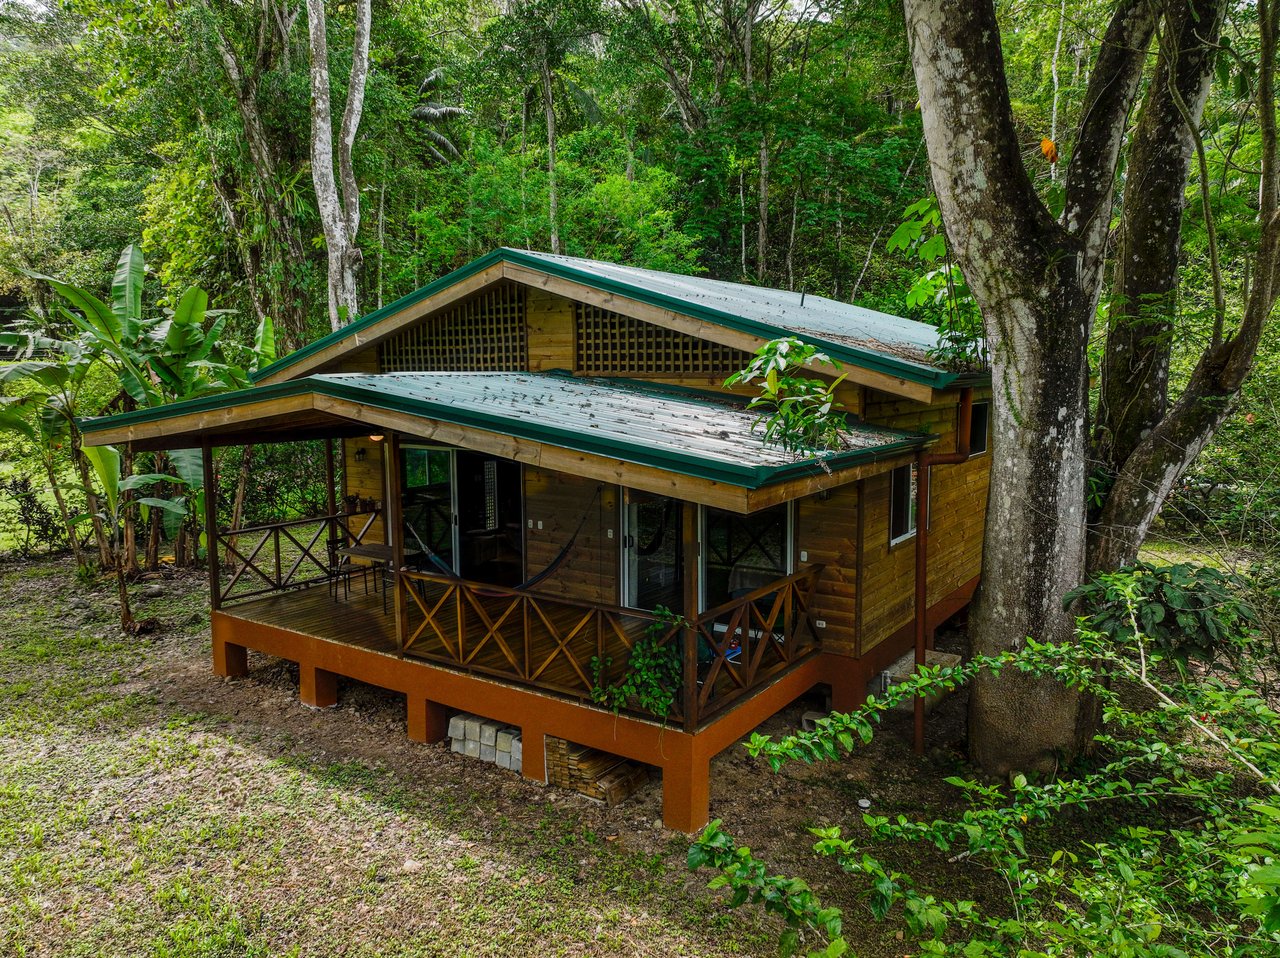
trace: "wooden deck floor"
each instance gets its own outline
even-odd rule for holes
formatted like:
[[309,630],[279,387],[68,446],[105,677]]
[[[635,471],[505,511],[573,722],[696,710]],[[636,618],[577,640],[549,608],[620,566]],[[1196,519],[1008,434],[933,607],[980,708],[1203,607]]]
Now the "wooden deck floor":
[[398,654],[394,612],[388,599],[385,613],[382,592],[368,592],[357,582],[346,598],[339,589],[336,599],[325,584],[225,605],[221,611],[245,620],[289,630],[313,637],[389,654]]

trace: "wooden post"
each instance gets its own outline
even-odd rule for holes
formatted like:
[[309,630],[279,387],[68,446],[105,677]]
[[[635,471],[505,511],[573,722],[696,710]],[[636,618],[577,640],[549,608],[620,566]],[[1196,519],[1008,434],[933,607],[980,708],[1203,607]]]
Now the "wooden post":
[[304,662],[299,664],[300,685],[299,689],[300,699],[304,704],[314,708],[328,708],[337,705],[337,674]]
[[679,743],[673,743],[675,755],[662,766],[662,814],[664,826],[677,831],[691,833],[703,827],[709,819],[710,790],[709,785],[710,757],[703,754],[690,737]]
[[328,534],[330,541],[337,539],[337,521],[335,517],[337,513],[334,442],[332,438],[325,439],[326,457],[325,461],[326,469],[326,510],[328,517]]
[[220,574],[218,560],[217,495],[216,478],[213,461],[213,448],[210,440],[205,439],[202,444],[202,462],[205,499],[204,519],[208,570],[212,611],[218,610],[221,604],[220,585]]
[[430,744],[439,742],[448,736],[448,710],[443,704],[429,700],[419,695],[408,693],[407,698],[407,735],[410,740]]
[[388,438],[386,467],[388,471],[388,500],[384,511],[386,533],[392,549],[392,578],[394,589],[394,602],[397,642],[399,654],[403,657],[408,641],[408,629],[405,585],[402,574],[404,566],[404,533],[402,481],[400,464],[401,454],[399,433],[392,433]]
[[[684,501],[682,508],[683,615],[689,622],[697,622],[700,613],[699,604],[699,587],[700,563],[698,525],[698,507],[694,502]],[[683,706],[685,730],[692,732],[698,725],[697,707],[698,694],[697,677],[697,645],[698,629],[687,626],[681,633],[683,673]]]

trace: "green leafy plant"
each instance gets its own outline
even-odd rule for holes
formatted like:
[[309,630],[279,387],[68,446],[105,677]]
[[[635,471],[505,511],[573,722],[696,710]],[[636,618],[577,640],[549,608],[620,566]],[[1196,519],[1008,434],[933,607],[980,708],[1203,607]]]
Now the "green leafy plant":
[[982,368],[988,365],[982,319],[975,300],[960,269],[952,260],[942,227],[941,216],[935,196],[928,196],[907,207],[901,223],[887,241],[886,247],[889,252],[898,251],[924,268],[903,298],[908,310],[940,328],[938,344],[929,351],[929,359],[945,368],[959,370]]
[[1246,599],[1250,585],[1245,578],[1209,567],[1186,564],[1159,564],[1142,561],[1114,572],[1101,574],[1064,596],[1065,606],[1080,601],[1087,628],[1106,635],[1116,642],[1132,644],[1142,635],[1155,656],[1173,661],[1182,670],[1192,660],[1211,665],[1223,654],[1234,659],[1248,641],[1257,617]]
[[657,616],[630,650],[622,677],[618,682],[610,684],[604,678],[613,662],[610,656],[594,656],[590,662],[593,680],[592,699],[595,703],[607,706],[617,713],[624,707],[634,707],[664,718],[670,715],[682,685],[683,669],[679,642],[668,639],[673,632],[686,626],[686,619],[660,605],[653,613]]
[[835,398],[835,390],[845,378],[844,373],[830,381],[798,375],[798,371],[814,365],[826,365],[838,370],[840,365],[816,347],[794,338],[781,338],[769,342],[760,348],[746,368],[730,376],[725,382],[726,388],[741,384],[757,384],[761,394],[751,400],[749,408],[763,411],[752,427],[758,431],[762,427],[766,444],[778,445],[790,453],[803,454],[837,450],[843,447],[847,424],[845,416]]
[[[870,741],[881,716],[901,702],[1009,669],[1070,685],[1098,698],[1105,720],[1092,761],[1038,781],[1018,774],[1000,785],[956,775],[945,780],[966,803],[962,813],[934,819],[866,814],[854,826],[814,828],[814,852],[855,878],[874,918],[900,921],[921,954],[979,956],[1107,955],[1176,958],[1205,954],[1266,957],[1280,952],[1280,715],[1250,687],[1257,661],[1245,661],[1225,679],[1152,669],[1143,650],[1152,643],[1139,629],[1129,642],[1118,642],[1082,621],[1077,644],[1044,644],[1028,638],[1025,648],[947,668],[926,668],[850,713],[834,713],[810,730],[778,739],[757,734],[746,745],[750,754],[766,759],[775,770],[790,762],[832,761]],[[813,891],[775,874],[714,824],[696,840],[689,867],[716,869],[713,887],[733,889],[732,908],[752,901],[785,918],[781,949],[791,954],[801,939],[844,949],[841,927],[821,911]],[[982,903],[926,887],[932,875],[912,876],[888,865],[874,846],[927,844],[957,863],[990,875],[1008,892],[1003,904],[988,895]],[[1121,599],[1130,621],[1140,622],[1139,600],[1131,593]]]

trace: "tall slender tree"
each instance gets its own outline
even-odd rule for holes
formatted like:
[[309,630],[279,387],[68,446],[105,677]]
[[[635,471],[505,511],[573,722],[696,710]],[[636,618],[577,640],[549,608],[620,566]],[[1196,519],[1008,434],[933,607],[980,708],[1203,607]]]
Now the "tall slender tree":
[[363,259],[356,241],[360,225],[360,193],[353,162],[353,151],[363,111],[370,62],[371,0],[356,0],[352,60],[337,146],[337,168],[341,191],[335,178],[334,145],[327,29],[324,0],[307,0],[311,89],[311,155],[313,182],[328,255],[328,308],[331,327],[335,330],[358,316],[358,275]]

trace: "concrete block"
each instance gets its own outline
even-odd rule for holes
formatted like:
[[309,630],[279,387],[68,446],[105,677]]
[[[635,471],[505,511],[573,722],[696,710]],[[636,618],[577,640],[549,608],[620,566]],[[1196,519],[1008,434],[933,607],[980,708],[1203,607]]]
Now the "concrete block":
[[480,757],[481,743],[476,739],[467,738],[464,743],[464,754],[469,757],[476,758]]
[[487,745],[482,742],[480,748],[480,758],[484,761],[494,763],[497,754],[495,746],[491,745]]
[[522,772],[522,763],[520,757],[513,752],[510,766],[512,771],[518,773]]
[[496,745],[497,732],[503,727],[499,723],[491,721],[485,721],[481,724],[480,733],[480,740],[482,745],[492,747]]
[[469,716],[465,713],[460,713],[452,717],[449,722],[448,731],[448,735],[451,739],[460,740],[465,738],[466,721]]
[[465,740],[461,737],[455,737],[451,739],[451,751],[455,753],[464,753]]
[[522,738],[519,734],[513,737],[511,745],[512,765],[513,769],[517,769],[521,766],[522,758]]
[[496,748],[499,753],[510,753],[512,749],[512,742],[519,734],[518,730],[509,727],[498,730],[496,741]]
[[468,716],[465,723],[465,736],[467,740],[480,742],[480,732],[483,719],[476,716]]
[[496,751],[496,763],[500,768],[509,769],[511,768],[512,758],[510,751]]

